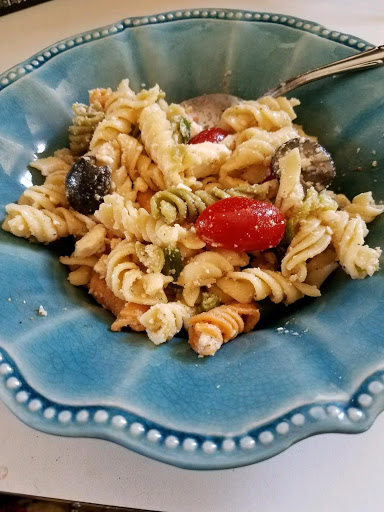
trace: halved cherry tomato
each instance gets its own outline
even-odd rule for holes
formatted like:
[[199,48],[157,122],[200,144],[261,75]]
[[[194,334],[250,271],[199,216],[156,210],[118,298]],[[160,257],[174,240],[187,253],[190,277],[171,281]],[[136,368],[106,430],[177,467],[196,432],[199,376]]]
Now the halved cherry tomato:
[[223,140],[229,133],[220,128],[211,128],[202,131],[193,137],[189,140],[188,144],[197,144],[205,142],[210,142],[217,143]]
[[211,246],[239,251],[265,250],[276,246],[281,240],[284,234],[285,226],[285,219],[281,212],[272,204],[250,198],[236,196],[218,201],[205,209],[196,221],[196,232],[201,239]]

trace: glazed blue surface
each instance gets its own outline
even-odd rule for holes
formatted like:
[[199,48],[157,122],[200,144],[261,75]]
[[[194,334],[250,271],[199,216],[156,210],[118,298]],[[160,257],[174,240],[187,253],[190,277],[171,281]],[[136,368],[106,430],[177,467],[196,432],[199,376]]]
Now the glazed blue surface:
[[[344,431],[357,432],[367,428],[384,406],[382,372],[384,365],[383,307],[384,279],[383,270],[363,281],[353,281],[338,270],[325,285],[321,299],[303,300],[289,308],[266,305],[261,328],[224,346],[213,358],[198,359],[182,337],[156,348],[143,334],[109,332],[112,315],[98,307],[84,290],[73,288],[66,279],[67,271],[58,261],[58,248],[35,245],[0,231],[0,397],[25,423],[42,430],[62,435],[91,436],[109,439],[154,458],[188,468],[215,468],[232,467],[259,461],[314,433]],[[279,82],[308,69],[365,49],[369,43],[326,30],[310,22],[276,15],[199,10],[187,17],[186,12],[129,20],[58,43],[0,77],[0,219],[4,217],[4,205],[17,199],[32,177],[27,162],[66,145],[73,101],[86,101],[89,88],[116,86],[122,78],[129,77],[133,88],[158,83],[172,102],[211,92],[228,92],[244,98],[255,98]],[[298,122],[333,154],[338,171],[335,187],[350,195],[372,189],[376,200],[384,200],[384,117],[383,68],[307,85],[293,94],[301,100]],[[368,243],[372,246],[382,245],[383,218],[371,223]],[[47,318],[35,315],[40,304],[49,312]]]

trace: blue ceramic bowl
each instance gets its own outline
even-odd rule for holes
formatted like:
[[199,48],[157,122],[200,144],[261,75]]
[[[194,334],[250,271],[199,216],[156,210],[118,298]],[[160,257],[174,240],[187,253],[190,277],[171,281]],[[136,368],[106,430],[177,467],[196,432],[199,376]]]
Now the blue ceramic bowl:
[[[83,290],[72,287],[66,279],[67,271],[58,261],[58,248],[35,245],[1,231],[0,342],[0,397],[22,421],[40,430],[61,435],[98,437],[111,440],[138,452],[181,467],[207,469],[233,467],[253,463],[279,453],[293,443],[313,434],[327,432],[358,432],[368,428],[384,406],[383,270],[363,281],[352,281],[340,270],[325,285],[321,299],[302,301],[289,308],[275,307],[266,311],[260,328],[223,347],[214,358],[199,359],[182,338],[156,348],[142,334],[110,333],[111,315],[97,306]],[[35,177],[26,166],[36,155],[47,155],[68,143],[67,134],[73,101],[87,101],[87,90],[99,86],[116,86],[122,78],[129,77],[134,88],[159,83],[171,100],[178,101],[204,93],[225,91],[245,98],[255,98],[281,81],[298,73],[367,48],[369,44],[354,37],[327,30],[317,24],[281,15],[221,10],[177,11],[145,18],[130,19],[57,43],[0,76],[0,209],[3,218],[5,204],[14,201]],[[303,102],[298,111],[300,123],[332,153],[339,169],[335,186],[350,195],[373,189],[376,200],[384,200],[384,69],[379,69],[310,84],[294,93]],[[368,241],[373,247],[382,243],[383,217],[371,224]],[[39,317],[35,312],[43,304],[49,316]]]

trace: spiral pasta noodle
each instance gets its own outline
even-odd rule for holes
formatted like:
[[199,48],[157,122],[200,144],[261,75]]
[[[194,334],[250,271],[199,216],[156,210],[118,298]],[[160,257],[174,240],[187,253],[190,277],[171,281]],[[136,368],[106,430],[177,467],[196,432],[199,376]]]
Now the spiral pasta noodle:
[[344,271],[354,279],[362,279],[367,276],[371,276],[379,269],[379,260],[381,253],[380,248],[372,248],[364,244],[364,239],[368,232],[366,224],[362,218],[358,215],[350,219],[348,212],[344,211],[326,211],[320,213],[319,216],[324,225],[329,226],[332,231],[332,242],[336,252],[338,260]]
[[176,185],[182,181],[181,176],[185,168],[183,161],[185,150],[182,145],[175,143],[173,136],[172,126],[165,113],[158,104],[153,104],[143,109],[139,119],[139,125],[141,132],[141,136],[148,153],[152,160],[156,163],[163,173],[165,182],[167,186]]
[[89,91],[89,102],[90,104],[99,103],[104,111],[105,109],[106,103],[111,95],[112,95],[112,89],[110,88],[97,88]]
[[117,316],[115,321],[111,324],[111,330],[115,332],[117,331],[121,331],[122,328],[127,327],[137,332],[145,331],[145,327],[140,323],[140,317],[148,310],[150,306],[142,304],[138,304],[130,302],[127,302],[119,312]]
[[18,204],[23,205],[28,205],[40,209],[53,210],[59,206],[67,207],[68,203],[66,197],[64,184],[53,184],[49,179],[48,184],[44,183],[43,185],[34,185],[28,188],[23,192],[18,201]]
[[77,241],[75,245],[75,250],[71,256],[63,256],[59,258],[60,262],[69,266],[71,270],[69,274],[68,279],[72,285],[79,286],[86,285],[90,282],[92,271],[99,260],[101,254],[105,252],[106,246],[105,241],[106,235],[106,231],[105,227],[97,223],[90,231]]
[[234,268],[225,257],[218,252],[212,251],[200,253],[191,259],[183,269],[176,283],[183,287],[183,296],[185,303],[189,306],[194,306],[200,294],[200,291],[203,286],[210,286],[226,273],[231,272]]
[[90,149],[92,150],[106,142],[116,139],[120,133],[129,134],[132,130],[133,125],[137,123],[141,110],[153,103],[159,98],[161,93],[158,85],[147,91],[144,90],[136,95],[130,88],[128,80],[123,80],[116,91],[111,94],[106,101],[105,108],[105,119],[98,124],[93,135],[90,145]]
[[70,149],[74,155],[81,155],[88,151],[93,134],[97,126],[105,117],[103,107],[98,101],[89,105],[79,103],[75,103],[72,107],[74,114],[72,125],[69,128]]
[[253,300],[259,301],[269,297],[272,302],[277,303],[284,302],[287,306],[300,299],[305,295],[316,297],[320,296],[320,291],[314,286],[296,281],[291,281],[280,272],[257,268],[249,268],[239,272],[230,272],[224,277],[217,280],[216,284],[223,292],[237,301],[244,304],[251,302]]
[[292,281],[297,280],[303,283],[307,276],[307,267],[306,262],[326,250],[332,240],[331,236],[332,232],[330,228],[321,224],[320,220],[314,217],[309,217],[302,223],[299,231],[290,244],[284,257],[281,263],[281,270],[283,275]]
[[95,225],[94,220],[87,216],[79,213],[73,210],[60,207],[53,210],[38,209],[31,206],[12,203],[6,206],[7,215],[2,226],[4,230],[10,232],[16,236],[26,238],[34,237],[39,242],[47,244],[61,238],[71,235],[77,237],[85,235],[89,229]]
[[290,209],[292,208],[304,199],[304,189],[300,182],[301,170],[301,162],[299,150],[300,149],[296,148],[289,152],[286,156],[282,157],[279,162],[281,170],[281,174],[279,187],[276,198],[275,203],[282,213],[288,215]]
[[290,242],[296,234],[297,230],[300,225],[301,221],[305,220],[308,216],[312,216],[316,217],[320,212],[329,210],[336,211],[338,208],[338,202],[326,192],[319,193],[312,187],[310,187],[307,192],[305,199],[297,204],[291,209],[289,218],[286,225],[285,236],[286,241]]
[[153,191],[163,190],[167,188],[167,186],[164,174],[160,169],[147,155],[141,154],[137,160],[136,167],[134,171],[135,175],[135,184],[138,190],[144,192],[149,189]]
[[161,344],[173,338],[182,329],[185,322],[194,315],[195,310],[178,301],[165,304],[158,304],[151,306],[149,310],[142,315],[139,320],[141,324],[145,327],[149,339],[156,345]]
[[72,153],[62,150],[55,152],[55,156],[36,160],[30,163],[30,166],[40,171],[42,175],[47,177],[42,185],[33,185],[24,190],[18,200],[18,204],[31,206],[40,209],[53,210],[59,206],[68,207],[65,191],[65,179],[73,161]]
[[234,338],[243,332],[247,332],[254,328],[260,317],[259,308],[254,304],[247,304],[231,303],[214,308],[207,312],[202,313],[192,317],[188,322],[189,328],[188,333],[189,337],[188,341],[193,350],[201,356],[214,355],[221,346]]
[[43,158],[30,162],[30,166],[40,171],[41,175],[45,177],[44,186],[51,185],[58,188],[63,191],[65,190],[65,180],[67,174],[74,162],[74,155],[67,149],[62,149],[55,152],[53,157]]
[[47,178],[51,176],[57,172],[67,172],[74,163],[74,157],[69,149],[63,149],[55,151],[54,156],[44,158],[40,158],[29,163],[29,165],[34,168],[40,171],[41,174]]
[[149,242],[162,247],[171,245],[175,245],[178,241],[187,236],[187,230],[178,225],[172,226],[167,226],[163,221],[154,219],[144,208],[137,209],[131,201],[125,201],[122,197],[117,194],[106,195],[99,209],[95,213],[95,217],[116,236],[125,237],[130,240],[136,240],[140,242]]
[[372,192],[366,192],[358,195],[354,197],[351,203],[344,207],[344,211],[348,212],[350,217],[355,217],[359,215],[365,223],[370,223],[379,215],[384,211],[384,205],[380,204],[376,204],[372,196]]
[[106,282],[109,287],[117,297],[128,302],[133,302],[139,304],[151,305],[168,302],[164,289],[173,279],[160,273],[146,273],[140,270],[139,266],[133,261],[136,256],[135,244],[124,239],[114,248],[108,256],[106,263]]
[[235,135],[234,139],[235,143],[235,147],[231,155],[222,166],[220,170],[220,183],[227,187],[234,187],[245,184],[262,182],[270,173],[270,168],[271,160],[277,148],[289,140],[298,136],[297,131],[290,126],[288,126],[272,132],[258,128],[249,128]]
[[293,107],[299,105],[299,101],[295,99],[288,100],[284,97],[274,98],[268,96],[260,98],[256,101],[246,101],[228,108],[223,114],[221,119],[220,126],[225,129],[239,132],[251,127],[258,127],[270,131],[275,131],[286,126],[291,126],[293,121],[296,117]]

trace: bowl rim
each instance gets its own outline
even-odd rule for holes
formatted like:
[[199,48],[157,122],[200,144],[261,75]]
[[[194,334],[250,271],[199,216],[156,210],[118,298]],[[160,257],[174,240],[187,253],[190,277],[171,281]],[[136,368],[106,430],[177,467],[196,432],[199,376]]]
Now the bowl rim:
[[341,44],[347,47],[362,51],[374,48],[372,44],[356,36],[327,28],[322,25],[312,21],[288,15],[259,11],[213,8],[175,10],[152,15],[131,17],[123,19],[117,22],[73,35],[46,47],[36,53],[31,57],[17,64],[0,74],[0,92],[23,77],[37,69],[58,55],[75,47],[119,33],[132,28],[148,25],[155,25],[197,19],[208,20],[215,20],[244,21],[252,23],[261,23],[282,25],[315,35]]
[[[186,469],[202,469],[206,470],[234,468],[259,462],[280,453],[295,443],[313,435],[324,433],[359,433],[369,428],[377,416],[384,408],[384,369],[367,376],[349,396],[345,402],[331,401],[308,403],[291,409],[244,434],[230,438],[197,434],[192,432],[178,432],[135,415],[122,408],[93,404],[78,406],[57,403],[48,399],[31,387],[7,352],[0,347],[0,397],[10,410],[26,424],[44,432],[66,436],[98,438],[115,442],[150,458]],[[162,24],[190,20],[222,20],[281,25],[312,34],[360,51],[375,47],[370,43],[352,35],[330,30],[317,23],[290,15],[244,10],[212,8],[201,8],[170,11],[152,15],[126,18],[120,21],[75,35],[48,46],[31,57],[0,74],[0,94],[5,89],[62,53],[78,46],[140,26]]]

